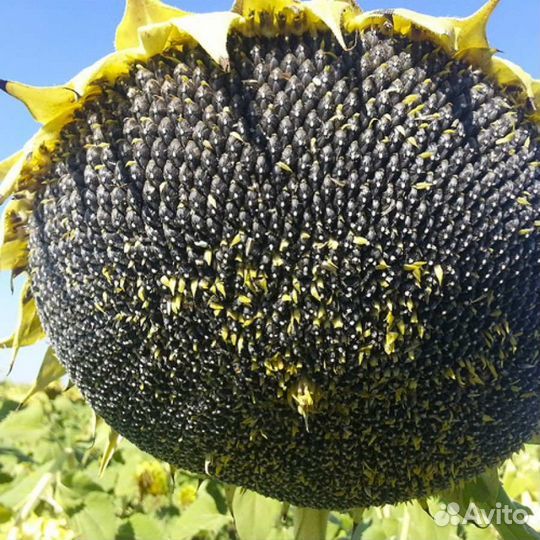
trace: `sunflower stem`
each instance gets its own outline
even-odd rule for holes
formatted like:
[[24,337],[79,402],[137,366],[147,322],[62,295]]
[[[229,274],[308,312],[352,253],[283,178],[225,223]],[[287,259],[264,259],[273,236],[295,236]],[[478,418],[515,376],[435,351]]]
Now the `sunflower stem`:
[[294,534],[294,540],[326,540],[326,531],[330,510],[296,507],[293,512]]
[[[492,524],[499,534],[502,540],[540,540],[540,534],[525,523],[516,522],[505,518],[500,521],[495,519]],[[510,508],[514,511],[520,507],[508,495],[501,484],[500,488],[497,495],[497,503],[501,504],[500,508]],[[477,501],[478,506],[489,512],[494,509],[492,505]]]
[[493,467],[477,477],[467,482],[462,486],[446,493],[442,498],[448,503],[458,503],[459,513],[462,517],[467,517],[471,503],[485,516],[479,522],[488,522],[497,530],[502,540],[540,540],[540,534],[524,522],[528,509],[511,499],[506,492],[500,480],[497,468]]

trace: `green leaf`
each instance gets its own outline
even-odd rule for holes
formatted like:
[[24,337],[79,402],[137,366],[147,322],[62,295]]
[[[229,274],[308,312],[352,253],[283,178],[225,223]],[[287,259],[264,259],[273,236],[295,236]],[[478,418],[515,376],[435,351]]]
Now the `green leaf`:
[[329,515],[329,510],[296,507],[293,512],[294,534],[295,540],[326,540],[326,532]]
[[0,439],[7,445],[11,446],[10,441],[33,443],[43,440],[49,434],[50,428],[47,423],[42,404],[38,402],[32,402],[27,407],[13,412],[0,423]]
[[35,381],[33,385],[23,400],[23,404],[34,394],[43,390],[51,383],[61,378],[66,372],[64,367],[59,362],[55,353],[50,346],[47,350]]
[[12,518],[13,514],[13,512],[8,508],[2,505],[0,505],[0,524],[6,523],[8,521]]
[[[460,540],[455,525],[438,523],[416,502],[410,503],[403,503],[392,506],[374,507],[364,510],[363,521],[352,534],[352,540],[387,540],[391,538],[397,539],[432,540]],[[440,507],[433,500],[433,504],[430,508],[430,513],[435,516]]]
[[345,531],[345,524],[340,515],[336,512],[330,513],[327,521],[326,538],[331,539],[337,538],[341,531]]
[[135,540],[163,540],[166,538],[166,534],[163,525],[153,516],[140,513],[135,513],[130,517],[128,521],[133,531]]
[[291,526],[284,526],[280,525],[279,527],[276,527],[271,530],[268,536],[268,540],[294,540],[294,528]]
[[55,489],[54,498],[68,513],[74,509],[80,509],[88,496],[92,493],[104,491],[101,485],[97,484],[92,477],[88,476],[87,471],[77,471],[77,472],[65,474],[62,479],[58,478],[55,484]]
[[60,481],[58,478],[55,485],[54,497],[55,501],[63,508],[63,510],[69,514],[72,509],[80,507],[83,503],[83,500],[80,494],[76,490],[72,489]]
[[511,498],[522,500],[525,495],[525,500],[532,500],[537,499],[536,495],[538,492],[539,486],[538,481],[540,457],[540,447],[533,445],[525,445],[524,449],[505,462],[501,479],[506,491]]
[[107,494],[98,492],[93,492],[86,497],[83,507],[68,518],[68,522],[70,526],[77,534],[78,540],[114,540],[119,526],[119,521],[115,514],[113,497]]
[[353,531],[351,536],[351,540],[359,540],[363,538],[363,533],[370,527],[372,523],[373,522],[369,521],[365,522],[363,521],[356,525]]
[[19,404],[17,401],[12,400],[8,399],[4,399],[0,405],[0,421],[2,421],[6,418],[7,418],[10,413],[16,410]]
[[17,517],[17,520],[23,521],[28,518],[42,498],[46,499],[52,492],[51,484],[54,480],[55,475],[51,472],[48,472],[43,475],[30,493],[26,497]]
[[270,533],[280,526],[282,511],[282,502],[261,495],[253,491],[241,488],[237,488],[234,493],[232,500],[231,512],[232,512],[238,536],[242,540],[250,540],[255,538],[261,540],[270,539]]
[[224,492],[223,485],[218,481],[209,478],[206,488],[207,491],[214,499],[219,512],[223,514],[227,513],[229,508],[225,493]]
[[25,500],[32,492],[44,477],[50,473],[54,468],[56,464],[54,461],[50,461],[28,474],[22,475],[18,477],[10,483],[6,490],[0,494],[0,505],[13,509],[23,504]]
[[223,514],[219,512],[214,499],[206,490],[206,481],[199,490],[197,499],[178,517],[172,519],[167,528],[168,536],[177,540],[189,539],[196,535],[202,531],[207,531],[210,535],[214,535],[231,522],[233,518],[228,514]]

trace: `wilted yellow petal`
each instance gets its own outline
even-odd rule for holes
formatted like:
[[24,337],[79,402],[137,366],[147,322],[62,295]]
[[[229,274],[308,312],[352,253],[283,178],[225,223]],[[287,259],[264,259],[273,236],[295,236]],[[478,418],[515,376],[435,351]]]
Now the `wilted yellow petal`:
[[532,81],[533,98],[534,112],[533,116],[537,123],[540,123],[540,80],[537,79]]
[[224,68],[228,68],[228,62],[227,39],[232,23],[240,19],[239,14],[228,12],[217,12],[211,13],[193,15],[174,20],[174,25],[180,30],[190,35],[209,55],[213,60]]
[[91,439],[91,443],[90,448],[93,448],[96,442],[98,429],[101,424],[104,424],[104,421],[101,416],[99,416],[92,408],[91,410],[92,416]]
[[139,29],[139,37],[141,46],[149,57],[158,54],[165,49],[178,34],[177,29],[171,21],[167,21],[162,23],[145,26]]
[[15,199],[6,207],[2,221],[2,229],[0,233],[0,271],[24,269],[27,265],[28,251],[28,240],[26,226],[31,211],[31,207],[26,199]]
[[259,13],[263,12],[272,13],[279,13],[295,6],[302,6],[302,4],[295,0],[236,0],[233,5],[232,11],[245,17],[249,17],[254,13]]
[[531,84],[531,86],[533,102],[537,111],[540,111],[540,79],[532,79]]
[[504,86],[519,87],[523,88],[527,95],[534,104],[537,111],[540,110],[540,81],[533,78],[519,66],[508,60],[497,57],[493,57],[493,72],[500,84]]
[[110,462],[114,454],[122,439],[122,436],[117,433],[116,431],[109,427],[109,434],[107,444],[101,457],[99,469],[99,476],[102,476],[106,468]]
[[[17,184],[26,171],[38,170],[50,160],[47,152],[51,152],[58,143],[59,134],[63,128],[71,119],[74,111],[81,103],[76,100],[72,102],[65,101],[62,108],[57,110],[58,114],[44,125],[24,146],[17,160],[14,155],[1,164],[1,172],[5,174],[0,185],[0,205],[13,193],[17,190]],[[104,57],[94,64],[86,68],[64,86],[64,89],[73,89],[68,92],[72,95],[89,95],[97,90],[93,85],[96,80],[103,79],[112,81],[130,70],[129,57],[132,61],[138,57],[127,55],[123,53],[116,53]],[[141,59],[145,56],[141,54]]]
[[500,0],[488,0],[479,10],[469,17],[462,19],[446,19],[454,26],[455,40],[454,48],[459,52],[469,49],[491,49],[487,37],[487,25],[489,20]]
[[38,141],[44,137],[45,131],[42,129],[37,133],[24,145],[23,149],[20,153],[20,157],[12,162],[10,168],[5,171],[5,175],[0,184],[0,204],[3,204],[16,190],[18,181],[22,170],[35,148],[39,146]]
[[341,21],[344,11],[352,6],[349,3],[337,0],[311,0],[303,4],[306,9],[314,16],[325,24],[332,32],[341,46],[345,49],[346,45],[343,37]]
[[26,268],[28,260],[27,250],[28,250],[27,239],[16,239],[11,241],[3,243],[0,247],[0,271],[10,270],[17,271]]
[[68,82],[65,86],[73,89],[80,95],[90,95],[96,92],[95,82],[102,79],[113,82],[120,76],[128,73],[133,63],[140,59],[145,59],[145,54],[137,54],[137,51],[131,51],[127,52],[121,51],[120,52],[112,53],[100,59],[93,64],[87,67],[82,70]]
[[21,296],[19,320],[15,331],[11,337],[0,341],[0,348],[11,348],[13,353],[9,371],[11,371],[17,356],[18,351],[22,347],[32,345],[45,337],[45,333],[40,322],[37,311],[36,303],[31,291],[30,281],[28,279],[22,288]]
[[441,287],[443,285],[444,275],[444,271],[441,265],[437,264],[434,268],[435,275],[438,282]]
[[360,14],[350,21],[351,29],[356,30],[364,30],[372,26],[391,27],[394,33],[406,36],[411,35],[413,28],[423,29],[427,30],[432,39],[447,50],[452,50],[455,39],[454,29],[450,19],[439,17],[430,16],[406,9],[397,9],[385,11],[380,10],[374,11],[368,11]]
[[116,30],[115,46],[117,50],[135,48],[139,46],[139,29],[152,24],[162,23],[177,18],[187,15],[187,13],[171,6],[166,5],[158,0],[127,0],[123,18]]
[[25,397],[23,403],[27,401],[33,395],[45,389],[48,385],[62,377],[66,372],[64,367],[59,362],[55,353],[50,346],[47,350],[42,362],[39,372],[33,385]]
[[23,151],[18,151],[7,158],[0,163],[0,183],[5,178],[11,168],[21,159],[23,155]]
[[63,112],[68,107],[75,103],[79,98],[78,92],[70,88],[62,86],[42,87],[31,86],[16,82],[0,80],[0,88],[23,103],[28,109],[35,120],[43,124],[48,122]]
[[426,37],[434,40],[451,53],[462,52],[468,49],[480,49],[491,50],[486,33],[487,24],[491,15],[499,2],[499,0],[489,0],[486,4],[471,16],[466,18],[437,17],[419,13],[406,9],[399,9],[384,11],[371,11],[360,14],[352,22],[355,29],[364,29],[373,25],[392,25],[394,32],[407,36],[411,35],[413,28],[427,29]]
[[303,3],[297,0],[236,0],[231,11],[242,15],[242,18],[238,25],[242,33],[247,36],[272,37],[284,33],[288,33],[299,34],[309,30],[317,21],[308,21],[308,12],[305,8]]

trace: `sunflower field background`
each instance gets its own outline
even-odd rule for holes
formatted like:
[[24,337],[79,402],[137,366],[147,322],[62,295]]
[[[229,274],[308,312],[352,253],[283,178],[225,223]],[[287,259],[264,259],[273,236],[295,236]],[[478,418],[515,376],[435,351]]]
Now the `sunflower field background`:
[[[233,519],[227,508],[225,489],[220,485],[180,471],[171,471],[169,466],[154,459],[123,440],[101,476],[99,471],[104,450],[107,446],[108,430],[102,425],[95,426],[93,414],[75,387],[64,392],[59,383],[49,386],[45,392],[38,392],[25,401],[30,386],[1,383],[0,388],[0,538],[8,540],[62,540],[81,539],[112,540],[213,539],[222,540],[236,538]],[[493,540],[497,536],[493,528],[472,524],[440,527],[417,502],[366,510],[356,528],[350,515],[332,513],[327,533],[327,539],[382,540],[398,539],[433,540]],[[537,488],[540,469],[538,445],[529,445],[501,468],[501,476],[509,495],[531,510],[529,525],[540,528],[540,505]],[[253,501],[252,522],[241,525],[254,533],[270,531],[269,538],[293,539],[293,530],[291,520],[285,516],[269,524],[264,520],[274,515],[262,506],[260,499]],[[433,514],[440,507],[437,499],[429,499],[429,509]],[[268,498],[265,502],[270,509],[279,503]]]

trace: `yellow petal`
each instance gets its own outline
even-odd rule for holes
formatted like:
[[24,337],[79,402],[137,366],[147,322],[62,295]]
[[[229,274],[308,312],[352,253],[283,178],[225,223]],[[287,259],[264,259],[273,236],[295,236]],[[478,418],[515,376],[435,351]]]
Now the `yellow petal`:
[[178,34],[178,32],[171,20],[166,22],[148,25],[140,28],[139,31],[139,39],[141,46],[149,57],[158,54],[165,49]]
[[537,111],[540,111],[540,81],[533,78],[519,66],[508,60],[497,57],[494,57],[492,62],[494,74],[501,85],[513,87],[523,88],[527,96],[534,105]]
[[532,94],[534,104],[537,111],[540,111],[540,79],[533,79],[531,84]]
[[533,96],[533,102],[535,111],[533,116],[536,122],[540,123],[540,79],[536,79],[538,80],[533,80],[532,84]]
[[391,29],[394,33],[408,36],[412,33],[413,24],[420,28],[428,29],[436,36],[446,33],[447,29],[441,25],[438,18],[426,15],[405,9],[396,9],[394,10],[377,10],[362,12],[350,21],[350,26],[351,30],[363,31],[373,27],[379,27]]
[[[57,114],[46,123],[24,146],[18,160],[13,156],[6,161],[10,168],[4,167],[5,176],[0,184],[0,205],[13,193],[17,191],[19,179],[26,176],[32,176],[32,171],[42,170],[44,164],[49,161],[48,153],[53,151],[58,142],[60,133],[63,128],[71,119],[76,108],[80,105],[80,101],[71,101],[67,100],[56,110]],[[84,69],[66,84],[63,88],[72,95],[78,95],[86,97],[99,92],[99,88],[94,82],[101,80],[114,81],[120,76],[129,72],[131,66],[134,62],[148,58],[144,51],[133,51],[129,53],[119,52],[110,54]],[[24,175],[27,171],[30,175]]]
[[70,88],[61,86],[45,87],[39,87],[31,86],[16,82],[0,80],[0,88],[23,103],[28,109],[35,120],[41,123],[46,123],[53,119],[68,107],[77,101],[79,97],[76,91]]
[[46,389],[48,385],[62,377],[65,373],[65,368],[60,363],[56,355],[51,347],[49,347],[44,357],[34,384],[28,392],[22,403],[25,403],[30,397],[39,392]]
[[437,264],[434,268],[436,278],[440,286],[444,285],[443,284],[444,276],[444,271],[441,265]]
[[459,52],[468,49],[491,49],[487,37],[487,25],[489,20],[500,0],[488,0],[479,10],[469,17],[462,19],[448,19],[454,27],[455,39],[454,49]]
[[0,184],[0,204],[2,204],[16,191],[21,172],[24,166],[32,155],[35,149],[39,147],[39,141],[44,139],[44,137],[47,132],[42,129],[31,138],[24,146],[18,158],[11,163],[11,167],[8,169]]
[[326,0],[311,0],[303,4],[306,9],[314,16],[325,24],[332,32],[341,46],[346,50],[346,45],[343,36],[341,22],[344,11],[351,7],[350,4],[344,1]]
[[99,476],[102,476],[107,466],[110,462],[116,450],[122,439],[122,436],[117,433],[116,431],[109,427],[109,434],[108,438],[107,445],[101,457],[99,471]]
[[0,271],[10,270],[15,272],[26,268],[28,260],[27,253],[28,245],[26,239],[15,239],[15,240],[3,243],[0,247]]
[[236,0],[233,6],[232,11],[242,16],[242,19],[239,25],[243,34],[249,37],[255,36],[270,37],[286,32],[298,34],[309,29],[306,25],[307,19],[307,12],[304,7],[303,3],[297,0]]
[[96,81],[103,79],[113,83],[119,76],[128,73],[134,62],[143,57],[142,55],[138,55],[136,51],[125,52],[124,50],[119,52],[112,53],[98,60],[93,64],[83,69],[65,85],[81,95],[87,96],[93,89]]
[[22,347],[32,345],[45,337],[45,334],[38,316],[36,304],[31,291],[30,281],[28,279],[22,288],[21,296],[19,320],[15,331],[12,336],[0,342],[0,348],[12,348],[13,353],[9,371],[11,371],[17,356],[18,351]]
[[252,14],[265,12],[270,13],[279,13],[285,11],[294,6],[301,6],[302,4],[296,0],[236,0],[233,5],[232,11],[241,15],[244,17],[250,17],[254,15]]
[[15,190],[20,173],[23,167],[25,161],[24,156],[24,152],[22,152],[23,156],[21,156],[7,172],[6,176],[1,180],[4,180],[0,184],[0,204],[4,204],[8,198],[12,195]]
[[139,29],[152,24],[164,22],[187,15],[187,13],[171,6],[166,5],[158,0],[127,0],[123,18],[116,30],[115,46],[117,50],[121,50],[131,48],[135,48],[139,46]]
[[93,408],[92,410],[91,408],[92,418],[92,426],[91,430],[92,432],[90,449],[94,447],[96,442],[98,429],[101,424],[104,424],[104,421],[101,416],[97,415]]
[[9,171],[21,158],[23,154],[23,151],[18,151],[7,158],[0,163],[0,183],[6,177]]
[[486,34],[487,23],[499,0],[489,0],[484,6],[471,16],[463,19],[447,17],[437,17],[419,13],[407,9],[383,10],[371,11],[359,14],[352,22],[355,29],[361,30],[374,25],[378,26],[391,25],[394,32],[406,36],[410,36],[414,28],[427,30],[426,38],[430,38],[440,45],[449,53],[454,53],[468,49],[490,49]]
[[2,230],[0,236],[0,271],[12,270],[10,271],[20,270],[26,268],[28,252],[27,249],[28,241],[26,225],[31,212],[31,206],[29,202],[24,199],[15,199],[6,207],[2,222]]
[[[28,108],[33,116],[45,125],[25,146],[21,155],[30,154],[32,149],[38,147],[43,141],[43,130],[48,133],[54,132],[55,139],[66,122],[68,116],[78,105],[80,96],[86,96],[99,91],[95,85],[95,81],[105,79],[112,82],[121,75],[128,72],[131,64],[147,55],[142,55],[122,53],[113,53],[106,56],[84,69],[63,86],[47,87],[34,87],[14,82],[5,82],[5,91],[12,96],[22,101]],[[10,171],[4,163],[15,166],[15,155],[0,164],[0,172],[6,173]],[[63,119],[60,123],[59,118]]]
[[174,20],[174,25],[180,30],[190,35],[209,55],[213,60],[225,69],[228,69],[229,59],[227,48],[227,39],[231,25],[242,18],[238,14],[229,12],[213,12],[215,13],[198,14]]

